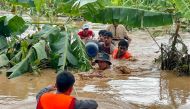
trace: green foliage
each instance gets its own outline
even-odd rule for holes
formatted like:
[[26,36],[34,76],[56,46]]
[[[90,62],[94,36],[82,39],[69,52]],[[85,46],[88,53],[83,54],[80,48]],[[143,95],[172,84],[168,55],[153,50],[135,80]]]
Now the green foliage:
[[24,59],[25,58],[28,52],[28,48],[29,44],[27,40],[23,40],[21,41],[21,45],[22,59]]
[[105,9],[101,10],[99,10],[97,14],[91,13],[92,12],[84,13],[83,15],[86,19],[93,22],[104,23],[109,23],[111,24],[115,22],[116,23],[118,23],[126,25],[132,27],[152,27],[166,25],[172,24],[172,15],[170,14],[159,12],[150,11],[137,9],[133,8],[115,7],[106,7]]
[[20,62],[12,67],[12,68],[7,71],[7,75],[9,79],[12,78],[19,76],[29,71],[30,67],[31,67],[30,64],[31,63],[35,61],[36,59],[35,54],[35,50],[34,49],[30,49],[26,57],[27,58],[25,58]]
[[1,36],[0,37],[0,51],[8,47],[7,41],[5,37]]
[[81,71],[87,71],[92,68],[92,67],[88,58],[86,57],[88,57],[85,50],[85,46],[84,44],[80,39],[77,34],[74,34],[72,39],[73,41],[71,45],[72,52],[75,57],[76,57],[78,61],[78,65],[81,67],[79,67]]
[[12,67],[12,68],[7,71],[7,74],[8,78],[13,78],[21,75],[29,71],[31,71],[29,70],[33,68],[32,67],[31,65],[38,60],[41,61],[39,60],[46,59],[47,57],[47,55],[45,51],[45,42],[46,41],[42,40],[40,41],[31,47],[27,54],[25,58],[21,60],[22,61],[18,63]]
[[167,10],[173,8],[173,5],[170,1],[166,0],[125,0],[125,1],[122,5],[122,6],[129,7],[144,9],[149,10],[153,10],[162,11],[162,12]]
[[0,17],[0,35],[6,37],[8,37],[12,35],[12,34],[17,35],[21,34],[22,33],[26,30],[28,26],[27,27],[25,20],[24,22],[23,18],[16,15],[14,16],[8,16],[8,17],[6,16]]
[[44,40],[40,40],[39,43],[36,44],[32,47],[35,49],[37,56],[38,60],[47,59],[47,55],[45,49],[46,44]]
[[190,1],[188,0],[173,0],[173,3],[175,3],[175,5],[179,12],[181,12],[184,17],[190,19]]
[[53,34],[48,37],[48,39],[50,43],[49,45],[50,45],[51,50],[53,53],[54,54],[59,54],[59,58],[58,62],[59,61],[57,66],[63,71],[64,71],[67,61],[67,52],[69,52],[68,49],[69,42],[68,37],[69,37],[67,33],[56,33],[58,34],[54,35]]
[[79,8],[87,4],[92,3],[98,1],[96,0],[78,0],[72,5],[75,6],[79,6]]
[[20,52],[16,53],[14,57],[10,60],[10,64],[14,66],[15,65],[20,62],[22,54],[22,51],[18,51]]
[[[52,61],[55,63],[57,63],[57,69],[58,67],[59,71],[63,71],[67,65],[68,68],[70,63],[74,68],[76,68],[80,69],[82,71],[88,71],[91,67],[91,66],[87,57],[86,52],[84,46],[83,44],[82,46],[82,41],[77,37],[79,36],[75,36],[72,38],[71,39],[72,35],[71,36],[70,32],[64,32],[56,31],[58,32],[51,33],[48,38],[48,40],[51,51],[52,56],[54,57]],[[58,60],[58,63],[55,61]]]
[[7,56],[5,55],[7,54],[0,54],[0,67],[2,67],[8,64],[9,62],[9,60]]
[[41,7],[44,5],[45,1],[46,0],[34,0],[34,3],[37,11],[40,12],[41,11]]
[[6,0],[9,2],[15,5],[20,5],[26,7],[34,7],[35,5],[34,4],[34,0]]

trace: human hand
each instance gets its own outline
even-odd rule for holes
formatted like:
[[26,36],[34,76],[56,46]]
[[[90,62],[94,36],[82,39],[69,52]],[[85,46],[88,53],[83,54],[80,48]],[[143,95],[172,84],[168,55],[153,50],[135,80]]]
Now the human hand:
[[46,87],[50,90],[48,91],[52,91],[56,90],[56,89],[55,85],[49,85]]
[[130,61],[136,61],[138,60],[134,57],[130,57],[130,58],[126,60]]

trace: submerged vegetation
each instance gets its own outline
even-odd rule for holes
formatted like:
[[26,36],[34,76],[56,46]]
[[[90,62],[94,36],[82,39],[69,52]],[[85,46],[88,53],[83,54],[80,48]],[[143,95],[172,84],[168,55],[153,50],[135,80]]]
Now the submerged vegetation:
[[[23,73],[30,71],[36,72],[41,64],[43,64],[44,65],[40,67],[45,67],[45,65],[48,67],[52,67],[58,69],[59,72],[59,70],[63,70],[68,67],[79,69],[82,71],[86,71],[90,69],[91,67],[86,54],[84,51],[84,46],[82,42],[78,37],[76,34],[72,34],[73,31],[67,27],[67,31],[63,30],[61,30],[61,28],[57,26],[50,26],[46,25],[39,31],[32,35],[27,35],[24,39],[17,37],[14,30],[14,26],[19,25],[15,23],[23,21],[23,25],[25,25],[24,21],[21,17],[15,16],[9,21],[8,25],[7,30],[10,29],[8,33],[1,33],[1,53],[0,58],[2,62],[0,65],[3,66],[8,65],[12,68],[7,71],[7,75],[10,79],[11,78],[21,75]],[[22,27],[17,27],[18,30],[26,29],[25,26],[20,26]],[[12,22],[13,27],[12,25],[11,27],[10,21],[15,21],[17,22]],[[6,16],[5,18],[4,16],[5,20],[7,20]],[[17,34],[21,34],[23,32],[21,32]]]
[[190,75],[190,54],[188,54],[188,49],[187,47],[182,40],[179,34],[178,34],[180,26],[180,24],[178,23],[176,28],[176,32],[174,33],[170,39],[169,44],[167,45],[161,44],[161,57],[160,55],[161,61],[161,69],[164,70],[177,70],[179,76],[184,75]]
[[[0,1],[1,9],[8,11],[15,15],[9,16],[0,16],[0,67],[9,66],[10,68],[7,72],[7,77],[12,78],[18,76],[26,72],[32,71],[33,72],[38,72],[39,68],[43,68],[50,67],[57,69],[57,71],[64,70],[71,68],[77,69],[83,71],[88,71],[91,67],[87,56],[85,50],[83,42],[79,38],[76,33],[76,29],[70,25],[70,21],[74,20],[76,18],[81,18],[97,23],[111,23],[115,22],[123,24],[129,27],[136,27],[140,28],[147,27],[154,27],[173,24],[173,21],[182,17],[189,19],[190,11],[188,4],[189,0],[4,0]],[[36,33],[31,35],[27,35],[23,38],[19,37],[30,25],[35,25],[37,29]],[[65,16],[66,20],[60,23],[57,19],[61,16]],[[31,20],[27,22],[24,19],[23,15],[30,16]],[[41,18],[46,18],[46,22],[42,22]],[[168,59],[163,58],[164,62]],[[162,53],[163,56],[167,55]],[[163,69],[168,69],[164,67]],[[173,55],[170,56],[173,58]],[[179,65],[183,65],[183,63]],[[170,51],[166,52],[169,53]]]

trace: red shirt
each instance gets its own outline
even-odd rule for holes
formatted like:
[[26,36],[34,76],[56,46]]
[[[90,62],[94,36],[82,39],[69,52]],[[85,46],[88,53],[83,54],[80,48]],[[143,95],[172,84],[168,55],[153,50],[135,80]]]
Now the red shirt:
[[78,36],[79,35],[81,39],[88,38],[92,37],[94,35],[93,31],[89,30],[88,29],[87,34],[83,33],[85,32],[83,31],[78,32]]
[[127,51],[126,51],[124,55],[119,58],[117,58],[118,49],[114,49],[113,54],[112,52],[112,57],[115,59],[129,59],[129,58],[133,56]]

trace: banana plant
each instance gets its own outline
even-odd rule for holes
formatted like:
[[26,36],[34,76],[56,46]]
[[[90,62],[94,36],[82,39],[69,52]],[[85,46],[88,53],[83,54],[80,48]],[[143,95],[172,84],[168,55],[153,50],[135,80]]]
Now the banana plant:
[[113,6],[115,7],[107,7],[104,9],[97,11],[97,13],[96,14],[89,12],[82,15],[88,20],[93,22],[102,23],[107,23],[111,24],[115,22],[116,23],[118,23],[126,25],[132,27],[154,27],[158,26],[169,25],[173,23],[172,19],[172,15],[167,13],[151,11],[137,9],[133,8],[117,7]]
[[177,11],[181,13],[182,13],[182,14],[185,18],[190,19],[190,1],[188,0],[170,0],[176,7]]
[[47,55],[45,51],[45,41],[43,40],[39,41],[38,43],[34,44],[34,46],[30,48],[29,53],[28,51],[27,56],[18,63],[12,67],[12,68],[7,71],[7,75],[9,79],[19,76],[25,73],[30,71],[32,67],[31,64],[35,62],[36,60],[40,60],[39,61],[43,59],[46,59],[47,57]]
[[5,55],[7,54],[0,54],[0,67],[2,67],[8,64],[9,62],[9,60],[7,56]]
[[[14,45],[14,42],[10,41],[12,40],[7,40],[8,37],[10,37],[9,39],[16,35],[20,35],[22,33],[26,30],[28,26],[27,26],[25,21],[20,17],[16,15],[17,16],[4,16],[0,17],[0,55],[3,56],[4,58],[0,58],[3,59],[7,60],[7,58],[5,58],[6,57],[8,57],[6,53],[7,53],[11,50],[13,50],[12,47],[13,46],[9,46],[10,44]],[[4,62],[4,60],[0,60],[5,63],[4,64],[1,64],[0,67],[2,67],[8,64],[7,62],[8,61]],[[10,60],[9,57],[8,60]]]

